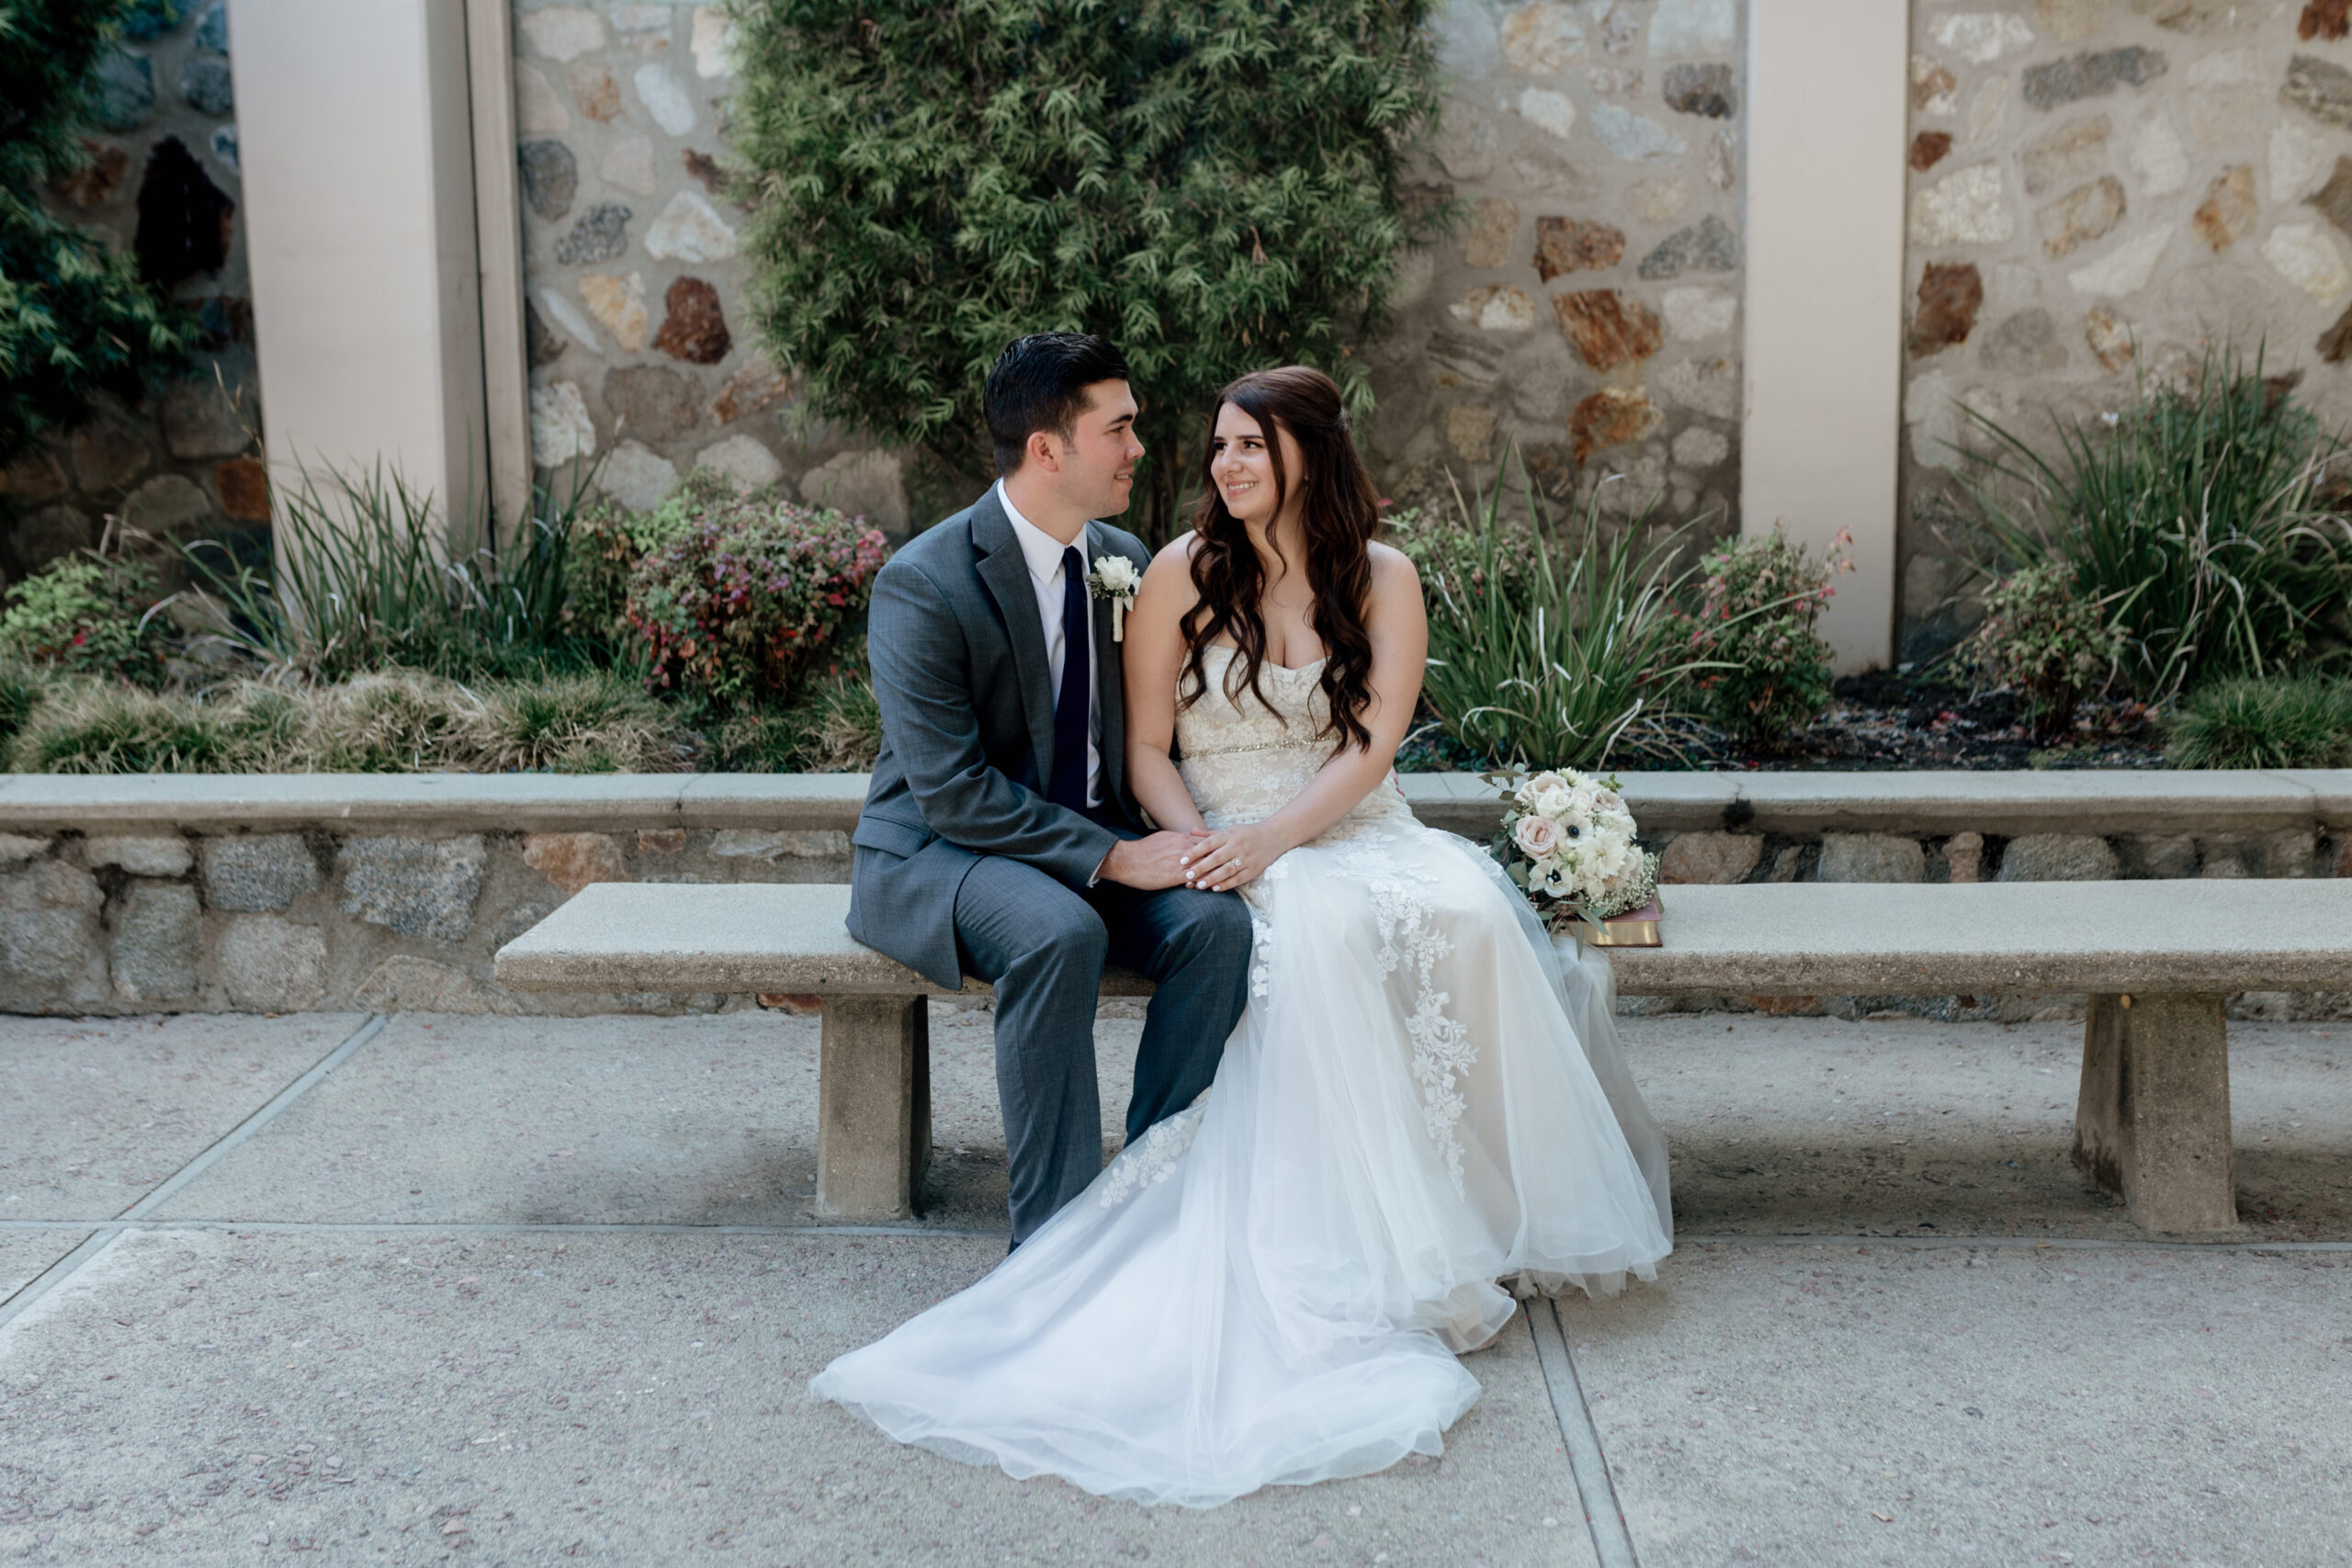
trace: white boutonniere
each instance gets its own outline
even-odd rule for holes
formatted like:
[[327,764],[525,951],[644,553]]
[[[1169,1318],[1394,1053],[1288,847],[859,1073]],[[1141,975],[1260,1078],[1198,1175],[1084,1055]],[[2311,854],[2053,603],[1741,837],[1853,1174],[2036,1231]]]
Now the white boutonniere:
[[1091,596],[1111,600],[1113,609],[1114,641],[1124,641],[1124,615],[1132,604],[1139,586],[1140,574],[1132,560],[1122,555],[1108,555],[1096,558],[1093,571],[1084,579]]

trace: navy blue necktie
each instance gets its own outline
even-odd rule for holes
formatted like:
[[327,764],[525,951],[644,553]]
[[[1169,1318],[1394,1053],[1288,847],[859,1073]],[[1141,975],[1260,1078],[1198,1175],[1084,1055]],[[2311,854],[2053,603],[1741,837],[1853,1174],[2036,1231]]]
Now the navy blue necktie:
[[1065,640],[1064,665],[1055,707],[1053,766],[1046,795],[1052,802],[1081,814],[1088,809],[1088,750],[1092,685],[1089,637],[1088,597],[1080,556],[1075,547],[1066,547],[1063,556],[1064,589],[1063,626]]

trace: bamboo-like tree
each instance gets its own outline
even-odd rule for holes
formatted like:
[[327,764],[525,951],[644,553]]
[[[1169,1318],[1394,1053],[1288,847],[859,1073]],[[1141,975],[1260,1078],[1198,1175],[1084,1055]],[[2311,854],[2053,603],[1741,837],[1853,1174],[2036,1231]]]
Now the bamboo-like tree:
[[0,0],[0,467],[17,459],[48,430],[74,426],[87,417],[100,389],[135,392],[141,380],[178,369],[195,338],[192,320],[141,278],[132,260],[58,220],[40,204],[39,186],[78,169],[85,156],[74,134],[91,92],[93,69],[112,44],[134,0]]
[[1313,363],[1334,374],[1358,412],[1373,399],[1351,344],[1383,321],[1402,249],[1448,209],[1416,202],[1404,175],[1408,144],[1433,121],[1441,99],[1426,0],[735,0],[741,87],[732,109],[758,326],[772,355],[805,378],[811,411],[894,443],[922,446],[968,477],[990,472],[979,397],[986,370],[1007,340],[1037,330],[1091,330],[1112,338],[1128,355],[1145,407],[1138,531],[1165,537],[1216,388],[1240,372],[1286,361]]

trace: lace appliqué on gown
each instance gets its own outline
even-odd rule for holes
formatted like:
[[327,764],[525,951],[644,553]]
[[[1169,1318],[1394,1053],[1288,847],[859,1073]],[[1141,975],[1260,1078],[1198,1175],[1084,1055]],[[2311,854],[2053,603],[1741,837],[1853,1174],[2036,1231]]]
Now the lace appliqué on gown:
[[1206,1093],[1185,1110],[1153,1125],[1139,1139],[1114,1158],[1095,1185],[1098,1205],[1108,1210],[1140,1190],[1166,1180],[1175,1170],[1178,1159],[1191,1146],[1205,1109]]

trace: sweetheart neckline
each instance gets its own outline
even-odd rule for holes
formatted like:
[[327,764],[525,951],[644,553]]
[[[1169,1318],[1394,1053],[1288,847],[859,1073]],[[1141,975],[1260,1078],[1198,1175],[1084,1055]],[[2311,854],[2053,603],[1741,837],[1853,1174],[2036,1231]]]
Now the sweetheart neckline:
[[[1329,662],[1328,654],[1301,666],[1294,667],[1283,665],[1270,660],[1261,660],[1261,668],[1270,668],[1285,673],[1303,674]],[[1241,650],[1232,645],[1210,644],[1210,648],[1225,652],[1229,656],[1236,655]]]

